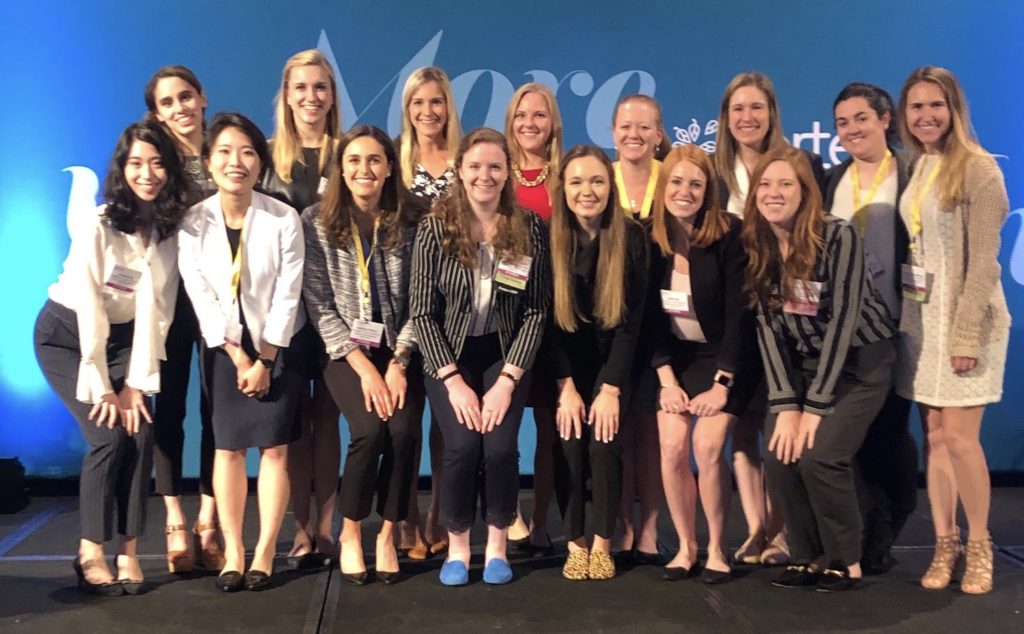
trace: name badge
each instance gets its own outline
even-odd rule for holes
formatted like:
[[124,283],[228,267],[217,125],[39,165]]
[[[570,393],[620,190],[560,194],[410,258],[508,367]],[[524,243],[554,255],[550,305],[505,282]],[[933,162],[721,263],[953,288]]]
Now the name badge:
[[351,326],[349,339],[361,346],[372,348],[376,348],[380,347],[384,333],[384,325],[380,323],[359,319],[355,319]]
[[872,278],[876,278],[883,274],[884,268],[878,258],[871,252],[866,252],[866,266],[868,271]]
[[494,279],[498,284],[508,289],[512,289],[516,291],[521,291],[525,289],[529,276],[530,269],[532,261],[532,257],[528,256],[522,256],[518,261],[514,262],[503,260],[498,263],[497,270]]
[[820,295],[822,286],[821,282],[798,280],[793,283],[793,296],[786,301],[783,306],[783,312],[808,316],[816,316],[818,312],[820,300]]
[[664,312],[671,315],[685,317],[692,317],[693,313],[690,304],[689,296],[686,292],[661,289],[660,293]]
[[913,301],[923,302],[926,301],[928,293],[928,274],[925,268],[908,264],[903,264],[901,268],[901,278],[902,294],[903,298]]
[[131,296],[135,293],[138,283],[142,276],[141,272],[116,263],[104,285],[106,289],[116,294]]
[[328,182],[328,178],[321,176],[319,181],[317,190],[317,194],[322,196],[326,190]]

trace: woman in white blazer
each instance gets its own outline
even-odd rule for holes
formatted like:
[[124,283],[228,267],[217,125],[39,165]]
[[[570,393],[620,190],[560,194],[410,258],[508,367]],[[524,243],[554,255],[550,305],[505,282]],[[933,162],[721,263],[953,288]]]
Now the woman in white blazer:
[[[215,117],[208,130],[203,152],[205,163],[218,187],[218,193],[190,209],[179,235],[179,259],[182,278],[197,315],[203,339],[202,369],[204,386],[210,398],[216,451],[213,482],[225,543],[225,565],[215,585],[225,592],[268,589],[276,542],[288,498],[287,445],[298,437],[297,412],[300,377],[287,350],[293,334],[297,331],[305,243],[296,210],[253,189],[271,164],[266,138],[252,122],[238,113],[222,113]],[[248,447],[259,447],[261,455],[259,483],[260,535],[249,570],[243,575],[245,549],[241,537],[247,488],[245,456]]]

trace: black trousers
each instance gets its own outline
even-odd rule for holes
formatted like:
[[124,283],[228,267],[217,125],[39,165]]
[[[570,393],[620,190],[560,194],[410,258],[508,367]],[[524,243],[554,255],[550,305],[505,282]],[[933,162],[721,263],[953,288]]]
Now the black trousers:
[[917,500],[918,455],[916,444],[909,430],[910,401],[890,390],[883,406],[869,428],[863,444],[856,456],[858,479],[858,493],[864,525],[862,560],[868,563],[881,565],[916,506]]
[[[346,519],[361,521],[369,516],[375,490],[377,494],[377,510],[383,519],[391,521],[403,521],[408,513],[411,492],[409,485],[412,475],[415,453],[420,441],[422,407],[416,408],[417,400],[422,403],[422,397],[414,394],[421,384],[418,367],[410,366],[405,407],[401,409],[396,408],[394,415],[386,421],[381,420],[375,412],[366,413],[360,378],[346,360],[329,361],[324,371],[324,380],[332,396],[349,425],[351,437],[344,466],[339,497],[340,512]],[[383,378],[391,355],[391,350],[380,348],[368,355]]]
[[[586,480],[589,472],[591,483],[592,517],[595,534],[603,538],[610,538],[614,535],[622,491],[623,451],[619,433],[608,443],[600,442],[593,436],[593,427],[583,424],[581,439],[560,440],[564,460],[556,460],[556,481],[568,482],[569,490],[566,510],[564,514],[567,539],[573,540],[583,536],[585,529]],[[623,412],[620,411],[620,426]]]
[[[104,542],[113,538],[115,528],[119,535],[134,537],[142,534],[151,474],[153,437],[150,425],[143,423],[138,434],[129,437],[120,420],[112,430],[105,425],[99,427],[87,418],[92,405],[76,400],[76,390],[81,353],[76,316],[73,310],[48,300],[39,314],[34,329],[34,346],[37,359],[48,382],[76,420],[89,447],[83,459],[80,480],[80,495],[81,537],[94,542]],[[111,325],[107,346],[108,374],[115,394],[123,388],[131,352],[133,323]]]
[[[186,404],[193,351],[197,346],[200,336],[197,320],[190,300],[184,290],[184,285],[180,283],[176,307],[165,345],[167,359],[161,363],[161,391],[156,397],[153,427],[154,441],[155,490],[158,495],[177,496],[182,493],[182,463],[185,438],[184,423],[186,415]],[[201,421],[199,491],[204,495],[213,496],[212,479],[213,461],[215,446],[210,412],[209,397],[205,388],[206,382],[201,380],[199,411]]]
[[[827,562],[840,561],[846,566],[861,561],[862,523],[857,496],[853,459],[862,445],[869,426],[882,406],[891,386],[891,372],[896,356],[893,340],[885,340],[849,350],[835,393],[834,412],[823,418],[816,433],[813,449],[805,449],[798,462],[788,465],[781,463],[772,452],[765,452],[765,465],[769,487],[781,504],[787,527],[787,537],[793,562],[806,564],[824,555]],[[801,369],[805,384],[794,388],[802,392],[814,377],[818,358],[804,358]],[[766,422],[765,437],[770,438],[774,431],[777,415],[771,413]],[[790,358],[800,358],[794,350]]]
[[[437,379],[425,376],[425,386],[431,409],[436,415],[444,441],[443,470],[441,481],[440,524],[449,531],[459,533],[468,530],[474,522],[476,499],[480,490],[478,472],[482,469],[484,476],[483,493],[485,520],[488,525],[505,529],[515,522],[519,484],[518,434],[529,386],[529,376],[525,376],[513,392],[511,403],[501,423],[491,432],[483,434],[460,424],[449,402],[447,388]],[[465,381],[481,398],[496,381],[504,363],[497,334],[467,338],[457,364]]]

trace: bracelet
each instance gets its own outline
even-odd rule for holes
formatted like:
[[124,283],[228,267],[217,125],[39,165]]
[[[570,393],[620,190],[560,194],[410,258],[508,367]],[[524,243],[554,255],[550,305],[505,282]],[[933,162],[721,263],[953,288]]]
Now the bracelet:
[[518,386],[519,380],[514,375],[509,372],[502,370],[499,374],[499,378],[504,377],[510,379],[513,383],[514,387]]
[[665,389],[676,388],[680,387],[680,385],[677,381],[676,383],[668,384],[660,384],[660,389]]
[[450,372],[444,376],[438,378],[442,383],[446,383],[450,379],[460,374],[460,370],[456,369]]

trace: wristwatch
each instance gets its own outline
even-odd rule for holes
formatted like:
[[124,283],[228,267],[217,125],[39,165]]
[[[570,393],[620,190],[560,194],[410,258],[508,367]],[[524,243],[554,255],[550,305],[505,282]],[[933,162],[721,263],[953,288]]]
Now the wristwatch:
[[732,388],[734,384],[734,379],[720,371],[716,373],[714,378],[714,382],[718,384],[722,385],[728,389]]
[[400,365],[404,369],[408,369],[411,362],[411,355],[407,348],[398,348],[393,355],[391,361]]
[[275,360],[270,359],[262,357],[259,357],[258,360],[266,369],[271,370],[274,368]]

